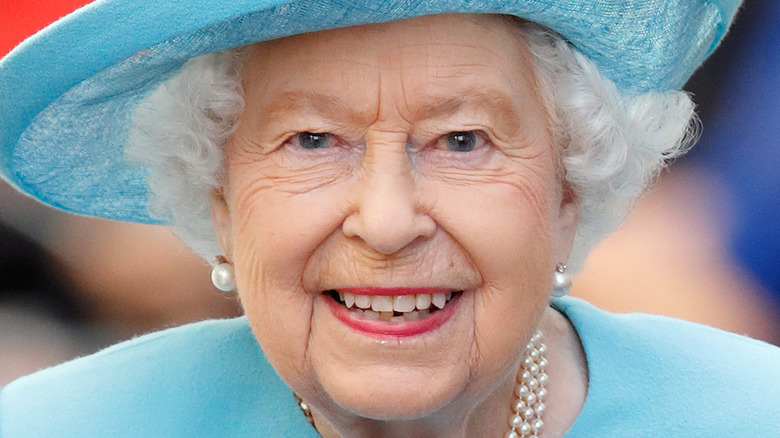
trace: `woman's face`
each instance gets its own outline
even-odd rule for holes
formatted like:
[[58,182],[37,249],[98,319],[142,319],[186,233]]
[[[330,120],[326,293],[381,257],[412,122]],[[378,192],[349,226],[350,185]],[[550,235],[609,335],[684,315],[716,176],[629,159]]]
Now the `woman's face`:
[[575,209],[562,190],[546,113],[537,96],[530,57],[519,33],[500,17],[445,15],[302,35],[251,46],[243,79],[247,106],[226,152],[227,178],[224,191],[213,198],[214,220],[225,255],[234,265],[240,297],[253,330],[269,360],[291,388],[323,412],[385,419],[418,417],[480,399],[516,371],[523,346],[533,332],[546,306],[555,263],[566,260],[574,231]]

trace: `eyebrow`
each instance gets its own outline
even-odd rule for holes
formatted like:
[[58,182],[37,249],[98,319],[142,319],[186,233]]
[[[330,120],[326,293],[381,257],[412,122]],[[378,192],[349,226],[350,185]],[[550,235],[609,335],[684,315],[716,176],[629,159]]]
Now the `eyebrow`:
[[437,98],[432,95],[433,102],[423,104],[413,115],[414,120],[426,120],[446,118],[454,115],[466,108],[478,108],[486,113],[496,122],[516,127],[519,116],[517,111],[510,98],[501,92],[493,90],[464,90],[458,96]]
[[[469,89],[458,92],[457,96],[441,96],[429,95],[424,98],[432,101],[420,105],[411,115],[410,119],[415,122],[447,118],[455,115],[465,108],[478,108],[496,122],[513,131],[518,128],[519,115],[511,99],[504,93],[494,90]],[[366,117],[375,117],[375,114],[362,114],[346,101],[337,96],[308,91],[287,91],[275,97],[268,106],[268,116],[271,120],[281,117],[286,117],[290,111],[311,111],[325,118],[359,126],[367,122]]]
[[362,118],[359,112],[355,110],[353,106],[337,96],[329,95],[306,91],[289,91],[281,94],[273,99],[268,106],[268,116],[271,120],[288,115],[290,111],[296,111],[313,112],[330,119],[345,121],[350,123],[359,124]]

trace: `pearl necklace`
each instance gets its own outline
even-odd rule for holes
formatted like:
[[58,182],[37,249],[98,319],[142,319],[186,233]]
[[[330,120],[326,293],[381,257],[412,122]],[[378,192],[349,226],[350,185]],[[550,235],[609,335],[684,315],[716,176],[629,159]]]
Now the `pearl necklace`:
[[538,330],[532,337],[525,350],[525,355],[522,365],[518,371],[514,390],[517,400],[512,408],[514,412],[510,419],[510,428],[505,438],[536,437],[542,431],[544,424],[541,418],[545,408],[544,400],[547,394],[546,384],[548,383],[548,376],[545,371],[547,364],[545,354],[547,350],[546,346],[542,341],[542,333]]
[[[547,367],[546,346],[542,341],[542,333],[537,330],[525,348],[525,356],[516,378],[514,393],[517,398],[512,408],[513,412],[509,422],[509,429],[505,438],[537,438],[545,425],[541,418],[546,406],[543,401],[547,394],[546,385],[549,379],[544,369]],[[310,407],[298,395],[294,394],[300,409],[311,424],[315,427]]]

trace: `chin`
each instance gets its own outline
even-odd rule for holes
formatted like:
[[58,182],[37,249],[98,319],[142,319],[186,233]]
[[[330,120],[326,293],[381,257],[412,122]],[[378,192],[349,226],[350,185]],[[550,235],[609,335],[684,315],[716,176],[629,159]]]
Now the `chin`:
[[447,376],[440,375],[436,380],[431,376],[412,371],[385,366],[378,370],[359,371],[342,376],[335,376],[322,381],[323,388],[334,404],[346,414],[374,420],[391,421],[406,421],[431,416],[446,407],[452,407],[454,402],[464,391],[468,383],[468,373],[457,369],[457,375]]

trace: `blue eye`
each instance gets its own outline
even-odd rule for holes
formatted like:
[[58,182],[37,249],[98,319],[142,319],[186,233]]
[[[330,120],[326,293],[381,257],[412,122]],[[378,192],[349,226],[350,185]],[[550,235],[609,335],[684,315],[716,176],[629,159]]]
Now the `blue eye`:
[[331,135],[327,133],[322,133],[302,132],[297,135],[298,143],[302,149],[323,149],[328,147],[330,143],[331,139]]
[[447,149],[454,152],[470,152],[477,146],[479,138],[474,131],[467,131],[463,132],[451,132],[446,135],[445,138]]

